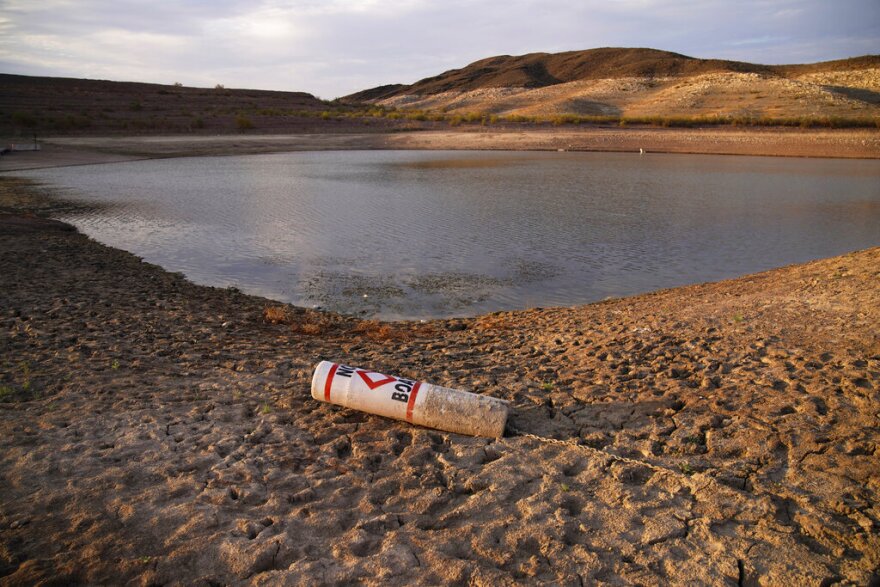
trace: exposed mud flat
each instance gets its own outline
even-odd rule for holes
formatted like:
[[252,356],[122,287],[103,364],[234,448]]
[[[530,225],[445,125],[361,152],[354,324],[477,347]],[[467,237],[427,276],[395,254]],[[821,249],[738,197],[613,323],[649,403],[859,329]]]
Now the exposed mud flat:
[[124,162],[140,159],[301,151],[391,149],[548,151],[654,152],[671,153],[880,159],[880,129],[850,129],[736,128],[714,127],[685,129],[652,127],[622,128],[609,126],[566,129],[533,127],[485,128],[481,127],[459,130],[427,130],[387,133],[246,134],[201,136],[183,135],[152,136],[52,137],[42,139],[42,151],[14,153],[0,158],[0,172],[61,166]]
[[[273,323],[263,315],[275,303],[229,290],[201,287],[54,223],[20,216],[23,208],[51,212],[52,204],[16,181],[0,181],[0,223],[0,431],[5,443],[0,455],[0,583],[277,584],[660,584],[867,584],[878,579],[880,531],[878,444],[880,417],[880,248],[735,279],[577,307],[498,313],[471,319],[381,325],[290,307]],[[323,358],[503,398],[513,405],[507,437],[489,440],[433,431],[316,402],[308,393],[313,368]]]

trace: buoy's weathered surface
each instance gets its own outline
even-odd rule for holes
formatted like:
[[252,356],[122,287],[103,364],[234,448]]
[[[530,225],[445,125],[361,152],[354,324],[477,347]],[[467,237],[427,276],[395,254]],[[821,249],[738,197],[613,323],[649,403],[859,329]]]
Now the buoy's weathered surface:
[[508,414],[508,402],[496,398],[448,388],[326,361],[322,361],[317,366],[313,375],[311,393],[314,399],[431,428],[462,434],[495,438],[503,436]]

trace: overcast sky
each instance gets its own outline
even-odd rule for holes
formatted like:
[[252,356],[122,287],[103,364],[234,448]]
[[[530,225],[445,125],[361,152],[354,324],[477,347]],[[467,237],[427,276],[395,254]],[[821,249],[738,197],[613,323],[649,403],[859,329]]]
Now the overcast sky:
[[308,91],[326,99],[387,83],[409,83],[492,55],[574,50],[608,46],[657,48],[705,58],[713,57],[771,64],[812,62],[880,53],[880,0],[497,0],[134,0],[0,0],[0,73],[10,73],[166,83],[180,82],[185,85]]

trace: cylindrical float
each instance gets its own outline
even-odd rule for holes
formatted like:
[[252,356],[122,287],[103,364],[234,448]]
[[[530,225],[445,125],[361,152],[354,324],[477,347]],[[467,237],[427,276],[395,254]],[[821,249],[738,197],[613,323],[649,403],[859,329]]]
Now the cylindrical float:
[[508,402],[489,396],[485,396],[343,365],[322,360],[316,367],[312,381],[311,394],[314,399],[423,426],[455,433],[496,438],[503,436],[508,414]]

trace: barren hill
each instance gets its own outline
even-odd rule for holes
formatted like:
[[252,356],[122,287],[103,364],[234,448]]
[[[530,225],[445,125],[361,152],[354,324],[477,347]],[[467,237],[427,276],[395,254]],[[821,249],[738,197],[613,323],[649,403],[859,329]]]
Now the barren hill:
[[403,108],[457,112],[481,112],[504,115],[551,116],[560,115],[657,116],[812,117],[873,118],[880,116],[880,55],[819,63],[775,66],[711,59],[699,59],[665,51],[636,48],[603,48],[552,54],[536,53],[519,56],[496,56],[407,85],[382,86],[347,96],[342,101],[362,101]]
[[245,130],[252,127],[265,128],[264,121],[270,118],[273,127],[285,124],[292,130],[303,130],[304,125],[314,125],[322,122],[319,117],[308,117],[327,108],[325,103],[308,93],[255,90],[229,89],[219,85],[214,88],[202,88],[144,83],[0,74],[0,134],[59,133],[94,133],[119,132],[127,134],[137,133],[214,132]]

